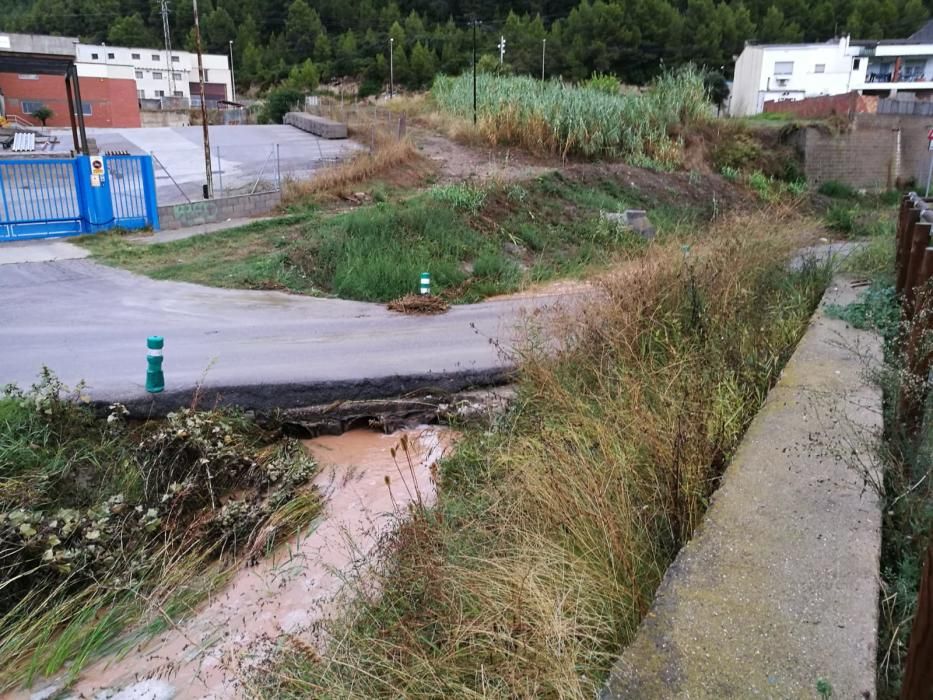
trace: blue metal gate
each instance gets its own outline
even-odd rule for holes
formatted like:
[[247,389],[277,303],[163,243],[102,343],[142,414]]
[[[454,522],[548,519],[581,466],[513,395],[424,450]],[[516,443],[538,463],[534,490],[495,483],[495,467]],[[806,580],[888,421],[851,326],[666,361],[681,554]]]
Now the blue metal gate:
[[156,192],[151,156],[114,156],[103,158],[103,168],[99,170],[87,155],[65,159],[0,159],[0,242],[91,233],[116,227],[129,228],[158,227]]

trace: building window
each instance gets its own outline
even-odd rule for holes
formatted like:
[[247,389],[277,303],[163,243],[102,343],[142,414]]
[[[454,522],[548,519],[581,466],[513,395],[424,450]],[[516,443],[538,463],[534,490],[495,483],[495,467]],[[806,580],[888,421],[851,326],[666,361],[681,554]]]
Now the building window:
[[138,98],[143,99],[145,98],[145,90],[141,89],[140,88],[137,92]]
[[820,74],[825,73],[825,64],[816,64],[815,67],[814,72]]
[[115,54],[113,53],[107,53],[108,59],[112,59],[111,60],[115,59]]
[[18,77],[21,80],[29,80],[31,81],[38,80],[38,76],[35,74],[19,74]]
[[135,70],[135,77],[138,81],[139,80],[144,78],[144,74],[142,70]]
[[173,70],[172,74],[172,78],[175,80],[181,80],[182,76],[180,72],[174,72]]
[[156,90],[155,93],[156,97],[160,98],[165,96],[164,90]]
[[30,115],[42,108],[44,105],[44,103],[40,101],[36,101],[22,100],[20,103],[20,108],[22,113],[25,114]]
[[785,62],[776,62],[774,71],[776,75],[791,75],[793,72],[793,61],[787,61]]
[[99,58],[99,54],[97,53],[91,53],[91,59],[94,60],[98,60]]
[[86,101],[82,101],[82,114],[85,116],[92,116],[93,112],[91,103]]
[[184,96],[183,91],[177,90],[175,91],[174,92],[174,96],[178,98],[180,98]]
[[855,58],[853,61],[853,69],[857,71],[860,67],[860,58]]
[[157,80],[161,80],[163,76],[162,77],[162,72],[158,71],[153,71],[152,74],[152,79]]
[[131,59],[134,60],[140,60],[141,57],[139,53],[132,53],[131,55]]
[[180,58],[177,56],[172,55],[172,62],[176,63],[180,62]]
[[151,57],[152,60],[157,62],[160,60],[160,56],[157,54],[152,54]]

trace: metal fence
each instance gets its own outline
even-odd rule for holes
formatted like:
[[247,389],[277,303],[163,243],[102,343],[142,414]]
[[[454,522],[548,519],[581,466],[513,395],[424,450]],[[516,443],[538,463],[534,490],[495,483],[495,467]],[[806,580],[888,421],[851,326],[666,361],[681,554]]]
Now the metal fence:
[[933,116],[933,103],[925,101],[909,100],[884,98],[878,100],[877,111],[878,114],[911,116]]
[[148,156],[116,156],[103,158],[78,156],[65,159],[0,159],[0,241],[6,241],[83,234],[116,227],[137,228],[148,226],[159,228],[152,161]]
[[379,144],[388,141],[396,141],[404,139],[407,134],[407,115],[402,112],[381,108],[375,102],[371,105],[354,105],[321,99],[317,104],[304,104],[304,112],[346,124],[352,138],[362,144],[369,146],[371,151],[375,151]]

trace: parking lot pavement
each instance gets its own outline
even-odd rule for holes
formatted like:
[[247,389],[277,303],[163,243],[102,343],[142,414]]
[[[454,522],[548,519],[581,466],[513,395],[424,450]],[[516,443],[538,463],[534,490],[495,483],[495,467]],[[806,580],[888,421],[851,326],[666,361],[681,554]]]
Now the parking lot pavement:
[[[361,147],[351,140],[326,140],[286,125],[225,125],[209,127],[214,188],[218,192],[241,193],[250,189],[257,181],[271,183],[275,181],[277,163],[280,177],[305,178],[321,167],[350,155]],[[101,151],[125,151],[131,154],[153,154],[157,160],[154,164],[159,204],[171,204],[200,198],[205,176],[205,168],[201,126],[88,129],[88,136],[95,139]],[[60,130],[55,133],[60,138],[59,150],[66,152],[72,148],[71,132]]]

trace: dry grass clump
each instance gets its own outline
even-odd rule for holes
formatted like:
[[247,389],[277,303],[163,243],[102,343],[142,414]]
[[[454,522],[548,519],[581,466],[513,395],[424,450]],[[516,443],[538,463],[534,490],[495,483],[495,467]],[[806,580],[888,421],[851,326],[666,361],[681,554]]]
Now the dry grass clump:
[[405,314],[424,315],[432,315],[444,313],[449,310],[450,304],[444,299],[435,295],[409,294],[392,301],[386,306],[389,310]]
[[493,431],[468,433],[455,455],[441,466],[438,506],[415,514],[386,542],[386,564],[379,581],[381,596],[375,600],[363,585],[351,613],[328,630],[326,653],[319,659],[289,649],[261,679],[253,679],[255,693],[269,697],[593,697],[613,659],[633,636],[670,561],[695,528],[742,433],[800,337],[829,277],[823,269],[787,270],[786,261],[795,244],[787,217],[770,214],[718,223],[706,243],[687,252],[676,246],[656,246],[639,263],[600,283],[600,299],[559,322],[563,348],[557,355],[528,350],[522,354],[520,389],[513,412]]
[[328,193],[338,194],[370,180],[381,178],[393,178],[400,169],[408,171],[425,168],[424,159],[409,139],[392,139],[378,143],[374,152],[360,152],[349,160],[325,169],[306,180],[287,180],[284,185],[284,199],[286,203],[294,203],[307,198]]

